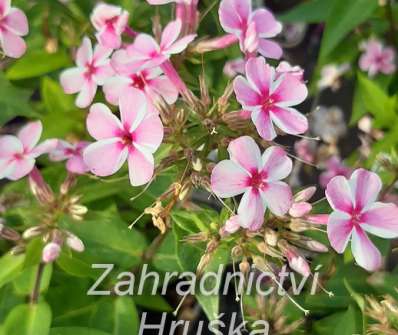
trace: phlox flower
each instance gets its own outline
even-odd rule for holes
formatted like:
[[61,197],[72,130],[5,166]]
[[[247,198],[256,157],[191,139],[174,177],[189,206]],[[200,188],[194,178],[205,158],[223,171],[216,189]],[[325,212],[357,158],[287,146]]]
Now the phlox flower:
[[181,32],[182,25],[181,20],[176,20],[169,23],[162,32],[160,44],[150,35],[142,33],[137,36],[133,44],[131,44],[124,49],[116,51],[112,59],[112,64],[115,63],[115,68],[120,68],[122,66],[127,66],[130,71],[135,71],[159,66],[169,59],[171,55],[181,53],[195,37],[197,35],[188,35],[182,38],[178,39]]
[[26,50],[26,46],[25,42],[21,36],[27,35],[29,31],[28,22],[27,18],[24,12],[17,8],[11,6],[11,0],[0,0],[0,46],[3,50],[6,56],[13,58],[20,58],[24,54]]
[[129,13],[125,10],[120,7],[103,3],[99,3],[94,9],[91,16],[91,21],[97,32],[96,36],[99,43],[106,48],[115,49],[120,48],[122,41],[121,36],[125,29],[128,23]]
[[11,135],[5,135],[0,137],[0,179],[5,178],[12,180],[17,180],[29,174],[35,166],[36,158],[43,154],[48,153],[54,149],[57,144],[57,140],[53,139],[44,141],[38,145],[42,132],[42,124],[39,120],[35,122],[30,122],[18,132],[17,136]]
[[60,161],[67,160],[66,167],[69,172],[77,174],[83,174],[89,170],[83,159],[83,150],[91,143],[84,141],[80,141],[76,143],[70,143],[59,139],[57,146],[49,155],[50,160],[56,161]]
[[362,45],[362,49],[364,49],[364,52],[361,56],[359,60],[359,66],[362,70],[368,72],[369,77],[372,77],[379,73],[387,74],[386,75],[394,73],[396,68],[395,61],[395,52],[393,48],[389,47],[385,47],[379,40],[372,39]]
[[98,86],[103,85],[106,79],[113,75],[114,71],[110,64],[109,57],[113,50],[97,44],[93,51],[91,41],[88,37],[84,37],[82,44],[77,51],[76,58],[76,67],[68,69],[61,73],[60,81],[65,93],[70,94],[79,93],[76,99],[76,105],[81,108],[86,108],[91,104],[95,96]]
[[268,40],[281,32],[282,26],[275,18],[271,12],[263,8],[252,11],[252,5],[251,0],[222,0],[219,9],[219,16],[221,25],[226,32],[235,35],[239,40],[241,50],[246,54],[255,56],[257,51],[265,57],[276,59],[281,57],[283,52],[280,46],[275,42]]
[[227,76],[231,78],[233,78],[239,74],[244,74],[245,70],[245,61],[242,57],[237,59],[231,60],[226,62],[223,69],[223,73]]
[[152,178],[154,171],[154,160],[153,153],[157,150],[161,143],[163,138],[163,126],[158,115],[148,108],[145,95],[140,90],[130,90],[129,92],[121,96],[119,100],[119,105],[121,121],[114,115],[107,106],[101,103],[97,103],[91,106],[87,119],[87,129],[91,136],[98,141],[89,145],[85,150],[83,154],[84,160],[87,165],[94,174],[100,176],[108,176],[117,172],[122,166],[126,160],[128,161],[129,175],[131,185],[136,186],[142,185],[148,182]]
[[286,61],[281,61],[277,67],[276,66],[276,70],[277,76],[286,73],[288,73],[294,76],[302,82],[304,82],[304,71],[300,66],[296,65],[297,66],[292,66],[291,64]]
[[162,74],[162,71],[158,67],[150,69],[146,69],[139,72],[131,71],[125,67],[120,67],[120,72],[106,81],[103,87],[103,90],[107,101],[114,105],[118,104],[119,97],[127,93],[131,89],[139,89],[145,93],[149,101],[155,103],[159,98],[163,98],[169,105],[175,103],[178,97],[178,91],[169,78]]
[[333,248],[339,253],[343,253],[351,239],[351,249],[356,262],[362,267],[369,271],[374,271],[380,268],[382,264],[382,260],[380,252],[374,245],[365,232],[384,238],[394,238],[398,236],[398,207],[393,204],[378,202],[376,200],[382,188],[382,184],[378,175],[372,172],[362,169],[356,169],[349,180],[342,176],[337,176],[333,178],[327,186],[326,195],[328,201],[333,209],[333,211],[329,217],[327,228],[328,237]]
[[246,64],[246,78],[239,76],[233,82],[235,92],[237,99],[244,109],[252,112],[251,117],[254,124],[260,136],[266,140],[273,140],[276,136],[275,125],[285,133],[294,135],[304,133],[308,127],[308,123],[307,118],[292,107],[304,101],[308,93],[306,86],[295,76],[288,73],[280,74],[276,80],[275,69],[269,65],[265,63],[265,59],[261,57],[249,59]]
[[333,89],[331,90],[336,91],[340,88],[343,75],[349,71],[351,67],[349,63],[345,63],[341,64],[328,64],[322,67],[319,80],[317,83],[318,88],[322,90],[328,88]]
[[243,194],[238,210],[238,217],[233,220],[238,220],[243,228],[247,228],[251,230],[257,230],[262,226],[264,219],[264,214],[267,206],[273,214],[280,216],[284,215],[290,208],[292,201],[292,196],[290,188],[286,183],[280,181],[288,176],[292,169],[292,161],[287,156],[284,150],[275,146],[267,148],[262,156],[258,146],[252,138],[248,136],[243,136],[230,142],[228,149],[230,155],[230,159],[219,162],[214,168],[211,175],[211,188],[216,195],[222,198],[228,198]]
[[335,156],[332,156],[326,163],[326,171],[322,172],[319,179],[320,183],[321,186],[325,188],[332,179],[333,177],[338,176],[350,177],[352,170],[343,163],[339,157]]

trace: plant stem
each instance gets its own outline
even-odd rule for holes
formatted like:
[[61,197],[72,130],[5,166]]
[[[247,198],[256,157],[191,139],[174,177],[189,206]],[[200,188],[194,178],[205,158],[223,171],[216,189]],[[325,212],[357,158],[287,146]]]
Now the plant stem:
[[389,35],[390,41],[395,47],[396,48],[398,47],[396,35],[397,35],[396,23],[394,17],[392,5],[393,4],[393,0],[388,0],[386,6],[386,17],[389,22],[390,28],[389,26],[390,30]]
[[35,304],[39,301],[38,300],[40,293],[41,278],[42,279],[45,263],[41,262],[40,262],[37,269],[35,281],[33,290],[30,297],[30,302],[31,304]]

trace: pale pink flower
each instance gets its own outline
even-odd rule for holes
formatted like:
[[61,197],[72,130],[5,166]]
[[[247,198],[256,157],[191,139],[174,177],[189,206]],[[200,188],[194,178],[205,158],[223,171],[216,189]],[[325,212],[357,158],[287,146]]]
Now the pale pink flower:
[[273,140],[276,136],[275,125],[285,133],[294,135],[304,133],[308,127],[308,123],[307,118],[292,107],[304,101],[308,93],[306,86],[294,76],[288,73],[280,75],[276,80],[275,75],[275,69],[269,65],[265,63],[265,59],[261,57],[249,59],[246,64],[246,78],[239,76],[234,80],[234,89],[237,99],[245,110],[252,110],[252,120],[255,125],[260,136],[266,140]]
[[66,168],[69,172],[77,174],[83,174],[90,170],[84,162],[83,157],[83,150],[91,143],[84,141],[80,141],[76,143],[69,143],[60,139],[56,148],[49,154],[49,158],[54,161],[60,161],[67,160]]
[[61,251],[61,246],[57,243],[53,242],[49,242],[51,243],[46,244],[42,252],[42,261],[45,263],[50,263],[56,260],[60,255]]
[[379,40],[372,39],[362,45],[365,52],[361,55],[359,61],[359,65],[362,70],[368,72],[369,77],[372,77],[379,73],[382,73],[388,75],[394,73],[396,69],[395,60],[395,52],[393,48],[389,47],[385,47]]
[[27,18],[23,11],[17,8],[11,6],[11,0],[0,0],[0,46],[3,50],[5,55],[12,58],[19,58],[25,53],[26,49],[26,44],[21,36],[27,35],[29,31],[28,22]]
[[169,59],[171,55],[180,53],[185,50],[188,45],[197,35],[188,35],[182,38],[178,39],[181,32],[182,24],[180,20],[176,20],[169,23],[162,32],[160,44],[150,35],[142,33],[137,36],[133,44],[131,44],[124,49],[116,51],[112,59],[112,64],[115,64],[115,68],[119,69],[123,66],[127,66],[130,71],[136,71],[148,68],[156,67],[161,65]]
[[349,71],[351,67],[349,63],[344,63],[339,65],[335,64],[328,64],[322,67],[319,80],[317,83],[318,88],[322,90],[328,88],[332,89],[332,91],[337,91],[341,86],[341,82],[343,75]]
[[241,222],[239,218],[239,215],[234,215],[227,220],[225,224],[220,230],[220,232],[219,232],[221,236],[226,236],[234,233],[239,230],[241,226]]
[[97,32],[96,36],[99,43],[106,48],[115,49],[120,48],[122,41],[121,36],[128,24],[129,13],[125,10],[120,7],[103,3],[99,3],[94,9],[91,16],[91,21]]
[[223,71],[225,75],[231,78],[233,78],[239,74],[244,74],[245,72],[245,61],[242,57],[237,59],[231,60],[226,62],[224,66]]
[[97,44],[93,52],[91,41],[88,37],[84,37],[82,44],[77,51],[76,58],[76,63],[77,67],[65,70],[60,77],[60,81],[66,94],[70,94],[79,93],[76,99],[76,105],[81,108],[86,108],[91,104],[95,96],[97,89],[97,87],[103,85],[106,79],[113,75],[114,71],[110,64],[109,57],[113,50]]
[[309,163],[313,163],[315,161],[316,155],[316,144],[314,140],[302,139],[300,140],[295,142],[294,147],[296,153],[299,158],[304,161]]
[[278,76],[285,73],[288,73],[294,76],[299,80],[302,82],[304,82],[304,71],[300,66],[296,65],[297,66],[292,66],[291,64],[286,61],[281,61],[277,67],[276,66],[276,70],[277,76]]
[[343,163],[339,157],[335,156],[332,156],[326,163],[326,171],[322,172],[319,178],[320,182],[320,185],[325,188],[329,182],[330,182],[333,177],[338,176],[350,177],[352,170]]
[[220,5],[219,12],[220,23],[225,31],[236,36],[239,40],[241,51],[248,55],[255,55],[257,51],[265,57],[279,59],[283,54],[281,47],[276,43],[268,39],[274,37],[281,32],[282,26],[275,18],[271,12],[263,8],[252,11],[252,7],[251,0],[222,0]]
[[127,159],[128,163],[130,182],[133,186],[137,186],[145,184],[152,178],[154,171],[154,160],[153,153],[157,150],[161,143],[163,138],[163,126],[159,117],[156,113],[151,113],[147,106],[146,96],[140,90],[129,90],[128,93],[120,97],[119,102],[121,121],[114,115],[107,106],[101,103],[94,104],[90,109],[87,119],[87,128],[91,136],[98,141],[89,145],[85,150],[83,155],[85,162],[93,173],[99,176],[108,176],[117,172],[122,166]]
[[169,104],[175,103],[178,97],[178,91],[169,78],[162,74],[162,71],[158,67],[150,69],[146,69],[139,72],[131,71],[127,68],[121,67],[120,72],[106,81],[103,87],[106,100],[110,103],[114,105],[118,104],[119,97],[127,93],[131,89],[138,89],[144,92],[149,100],[153,103],[162,98]]
[[230,142],[228,149],[230,156],[230,160],[225,160],[218,163],[213,170],[211,176],[211,188],[216,195],[222,198],[228,198],[243,194],[238,210],[240,225],[251,230],[257,230],[262,226],[264,219],[264,214],[267,206],[274,215],[282,216],[291,208],[292,196],[290,188],[286,183],[280,181],[288,176],[292,168],[292,162],[287,156],[283,149],[274,146],[267,148],[262,156],[258,146],[252,138],[248,136],[244,136]]
[[0,136],[0,179],[5,178],[12,180],[17,180],[29,174],[35,166],[36,158],[43,154],[48,153],[56,147],[58,141],[53,139],[44,141],[38,145],[38,143],[42,133],[42,123],[39,121],[29,123],[18,132],[17,136],[9,135]]
[[382,184],[378,175],[363,169],[356,169],[349,180],[342,176],[334,177],[327,186],[326,192],[326,196],[330,204],[334,211],[330,215],[327,227],[327,231],[330,242],[333,248],[339,253],[343,253],[346,248],[349,241],[351,240],[351,249],[356,262],[362,267],[369,271],[374,271],[380,268],[382,264],[382,259],[381,254],[368,237],[366,232],[384,238],[394,238],[398,237],[398,207],[390,203],[377,202],[376,200],[382,188]]

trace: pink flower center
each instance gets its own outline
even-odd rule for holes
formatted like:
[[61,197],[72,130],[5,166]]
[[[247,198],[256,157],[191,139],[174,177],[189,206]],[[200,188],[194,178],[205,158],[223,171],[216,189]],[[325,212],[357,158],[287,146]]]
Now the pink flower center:
[[131,80],[131,86],[132,86],[141,90],[145,90],[144,89],[146,85],[146,82],[144,77],[140,74],[134,74],[130,76]]
[[15,153],[14,155],[14,159],[17,160],[22,160],[24,157],[22,153]]
[[134,146],[134,133],[130,133],[127,131],[125,131],[121,136],[121,141],[123,145],[124,146],[130,148],[128,149],[132,149]]
[[261,172],[255,171],[256,172],[252,172],[252,176],[250,178],[249,182],[249,186],[250,186],[256,189],[263,189],[265,188],[267,184],[267,179],[266,181],[267,175],[265,172]]
[[263,110],[268,110],[272,108],[275,102],[275,100],[271,97],[267,97],[263,100],[262,104]]
[[353,209],[351,215],[351,221],[354,226],[358,226],[359,225],[363,222],[362,217],[362,216],[361,212],[357,209]]
[[95,76],[96,70],[97,72],[97,68],[94,63],[94,62],[91,62],[86,64],[86,70],[84,74],[87,79],[91,79],[94,74]]

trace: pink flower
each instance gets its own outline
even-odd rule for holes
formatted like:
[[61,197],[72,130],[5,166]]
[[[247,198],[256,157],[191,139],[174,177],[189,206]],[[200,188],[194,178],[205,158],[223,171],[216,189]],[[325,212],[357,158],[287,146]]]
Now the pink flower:
[[387,74],[386,75],[394,73],[396,68],[395,63],[395,52],[393,48],[389,47],[384,47],[380,41],[372,39],[362,45],[362,47],[365,51],[360,58],[359,62],[360,70],[367,71],[370,77],[372,77],[379,73]]
[[350,168],[343,164],[339,157],[335,156],[332,156],[326,163],[326,171],[322,172],[320,176],[320,185],[325,188],[329,182],[330,182],[333,177],[338,176],[350,177],[352,171],[351,168]]
[[278,44],[267,39],[275,36],[281,32],[282,26],[275,18],[272,13],[265,9],[258,9],[252,12],[252,7],[251,0],[222,0],[220,5],[219,12],[220,23],[225,31],[236,36],[239,39],[241,51],[248,55],[255,55],[258,50],[264,57],[279,59],[282,55],[282,50]]
[[36,158],[45,153],[49,152],[55,148],[57,144],[57,140],[47,140],[38,145],[37,146],[42,133],[42,123],[39,121],[29,123],[18,132],[17,136],[9,135],[0,136],[0,179],[5,178],[12,180],[17,180],[29,174],[34,168]]
[[239,216],[240,215],[234,215],[227,220],[225,224],[220,230],[220,232],[219,232],[221,236],[226,236],[234,233],[239,230],[241,226],[241,222]]
[[316,191],[316,187],[312,186],[305,189],[299,192],[294,196],[294,200],[290,209],[289,210],[289,214],[293,217],[303,217],[311,212],[312,208],[312,206],[308,201],[314,194]]
[[89,142],[81,141],[74,144],[65,141],[59,140],[56,148],[50,153],[49,158],[54,161],[58,161],[67,160],[66,167],[69,172],[77,174],[83,174],[89,170],[83,159],[83,152],[86,147],[90,144]]
[[98,41],[102,46],[112,49],[116,49],[120,47],[122,42],[121,36],[125,29],[128,23],[129,13],[121,8],[117,6],[100,3],[95,7],[91,16],[91,21],[97,32],[96,36]]
[[182,24],[180,20],[176,20],[169,23],[162,32],[160,44],[159,45],[152,36],[142,33],[137,36],[133,44],[129,45],[126,49],[116,51],[112,59],[112,64],[115,63],[116,70],[122,66],[127,66],[130,71],[136,71],[148,68],[156,67],[161,65],[169,59],[171,55],[181,53],[195,37],[197,35],[189,35],[179,39],[178,38],[181,32]]
[[150,181],[154,172],[154,160],[153,153],[157,150],[161,143],[163,138],[163,126],[159,117],[156,113],[150,113],[148,109],[145,95],[140,90],[129,90],[129,92],[119,98],[119,105],[121,121],[114,115],[106,105],[99,103],[93,105],[87,118],[87,128],[91,136],[98,141],[89,145],[85,150],[83,155],[85,162],[93,173],[99,176],[108,176],[117,172],[122,166],[127,159],[128,163],[130,181],[133,186],[142,185]]
[[288,134],[300,134],[305,132],[308,127],[308,122],[305,116],[300,113],[295,109],[291,107],[304,101],[307,96],[307,89],[305,85],[293,75],[287,73],[281,75],[275,80],[275,69],[266,63],[263,57],[249,59],[246,64],[246,78],[239,76],[234,80],[234,89],[237,99],[244,109],[252,111],[252,120],[255,125],[260,136],[266,140],[273,140],[276,136],[276,132],[274,128],[274,124],[284,132]]
[[108,79],[103,86],[103,90],[107,101],[114,105],[118,104],[119,97],[127,93],[131,89],[138,89],[144,92],[149,100],[153,103],[162,98],[169,104],[175,103],[178,97],[178,91],[169,79],[168,77],[164,76],[159,68],[147,69],[140,72],[130,71],[126,68],[122,67],[120,73]]
[[98,85],[103,85],[106,79],[113,75],[114,72],[110,64],[110,60],[108,58],[112,52],[112,49],[105,48],[98,44],[93,51],[91,42],[89,38],[85,37],[83,40],[82,44],[77,51],[76,58],[77,67],[65,70],[60,77],[60,81],[66,94],[72,94],[80,92],[76,99],[76,105],[81,108],[87,108],[92,102],[96,93]]
[[245,72],[245,60],[241,58],[237,59],[228,61],[225,63],[223,71],[225,75],[231,78],[233,78],[239,74],[244,74]]
[[0,0],[0,46],[3,50],[6,56],[13,58],[20,58],[24,54],[26,50],[26,46],[25,41],[20,37],[27,35],[29,31],[28,22],[26,15],[19,9],[11,6],[11,0]]
[[234,140],[229,144],[228,149],[230,156],[230,160],[225,160],[218,163],[213,170],[211,176],[211,186],[214,193],[221,198],[229,198],[244,193],[238,209],[239,221],[241,226],[252,230],[258,230],[263,224],[266,207],[269,207],[271,212],[278,216],[282,216],[289,210],[292,200],[292,196],[291,191],[288,185],[280,180],[288,176],[292,168],[292,162],[281,148],[273,146],[266,149],[262,156],[258,147],[252,137],[244,136]]
[[309,163],[313,163],[315,161],[316,155],[316,145],[315,141],[306,139],[302,139],[300,140],[295,142],[294,147],[296,153],[299,158],[304,161]]
[[291,247],[287,247],[283,254],[287,258],[290,268],[305,277],[307,277],[311,274],[311,270],[306,260],[296,249]]
[[394,204],[386,203],[376,202],[377,197],[381,190],[382,184],[378,175],[363,169],[356,169],[349,180],[342,176],[337,176],[333,178],[327,186],[326,192],[326,196],[330,204],[334,211],[330,215],[327,227],[328,237],[333,248],[339,253],[343,253],[346,248],[349,241],[351,238],[351,249],[356,262],[362,267],[369,271],[374,271],[380,268],[382,263],[381,254],[368,237],[366,232],[370,233],[383,238],[394,238],[398,236],[398,208]]
[[46,244],[42,252],[42,261],[45,263],[50,263],[56,260],[59,256],[61,252],[61,246],[57,243],[53,242],[49,242],[51,243]]
[[281,62],[280,62],[276,69],[277,76],[282,75],[280,74],[288,73],[295,77],[302,82],[304,82],[304,70],[299,66],[293,66],[288,63],[289,62],[283,61]]

